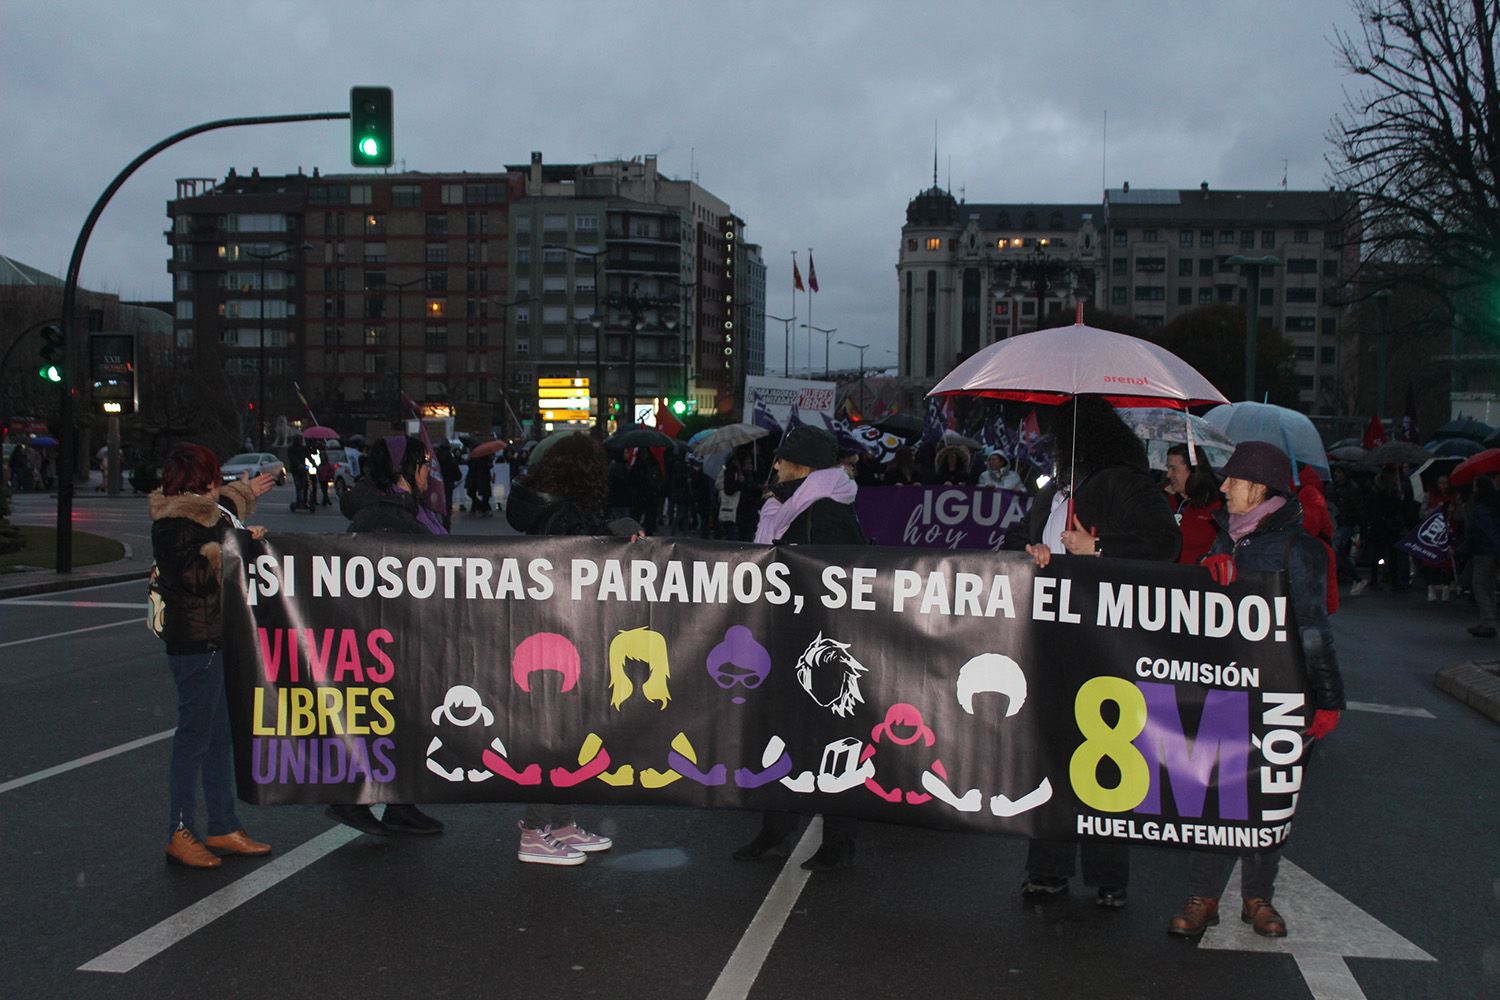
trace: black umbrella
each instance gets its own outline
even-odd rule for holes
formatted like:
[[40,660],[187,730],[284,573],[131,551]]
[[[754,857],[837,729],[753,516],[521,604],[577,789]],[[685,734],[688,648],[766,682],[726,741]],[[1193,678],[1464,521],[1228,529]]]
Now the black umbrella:
[[624,449],[635,448],[669,447],[674,443],[667,435],[647,427],[635,426],[619,431],[604,441],[605,446]]
[[910,438],[919,436],[923,428],[923,423],[921,419],[914,415],[902,412],[896,412],[883,417],[873,422],[874,426],[884,431],[903,438]]
[[1451,457],[1464,458],[1477,454],[1485,449],[1484,445],[1478,441],[1468,437],[1454,437],[1434,442],[1428,446],[1434,457]]
[[1439,440],[1454,438],[1466,438],[1478,442],[1484,442],[1496,433],[1496,429],[1484,423],[1468,417],[1461,417],[1453,420],[1436,429],[1432,435],[1434,439]]

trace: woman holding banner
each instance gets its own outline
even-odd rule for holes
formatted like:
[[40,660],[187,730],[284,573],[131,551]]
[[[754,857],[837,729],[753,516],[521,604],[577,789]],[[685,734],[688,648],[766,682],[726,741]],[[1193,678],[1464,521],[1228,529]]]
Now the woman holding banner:
[[[245,528],[239,518],[251,515],[258,497],[271,489],[275,480],[268,474],[221,485],[220,465],[214,453],[199,445],[183,444],[173,449],[164,464],[161,487],[148,499],[156,583],[164,607],[160,632],[178,694],[178,709],[169,768],[170,824],[166,853],[168,860],[190,868],[211,869],[223,864],[217,853],[251,856],[269,854],[272,847],[249,838],[236,815],[231,734],[221,655],[221,544],[231,530]],[[193,830],[200,782],[207,811],[207,836],[201,841]],[[246,528],[253,538],[264,538],[264,527]]]
[[[828,431],[803,424],[788,432],[775,454],[771,495],[762,506],[754,541],[759,544],[868,544],[853,507],[857,486],[840,468],[837,441]],[[853,866],[857,825],[854,818],[824,815],[823,839],[817,851],[801,865],[807,871],[826,871]],[[752,841],[735,851],[733,857],[740,860],[760,860],[789,854],[789,840],[797,824],[797,814],[768,810],[763,812],[761,829]]]
[[[1165,496],[1152,479],[1144,445],[1103,397],[1082,395],[1059,408],[1057,419],[1057,481],[1039,495],[1032,508],[1030,523],[1032,543],[1025,548],[1039,567],[1046,567],[1054,555],[1097,556],[1170,562],[1176,559],[1183,540]],[[1032,839],[1029,844],[1022,898],[1039,901],[1062,897],[1080,859],[1084,883],[1097,888],[1096,905],[1116,910],[1126,905],[1130,863],[1127,845],[1110,842]]]
[[1187,444],[1175,444],[1167,450],[1166,491],[1182,536],[1182,546],[1177,560],[1179,564],[1196,565],[1212,546],[1217,536],[1217,525],[1213,516],[1223,506],[1218,481],[1202,450],[1197,448],[1197,462],[1191,462]]
[[[529,535],[611,535],[633,539],[645,536],[638,523],[628,517],[605,522],[605,505],[609,490],[609,463],[601,446],[592,438],[580,432],[559,439],[529,469],[526,477],[514,484],[504,512],[511,526]],[[572,866],[585,863],[588,853],[607,851],[614,845],[611,838],[587,831],[577,823],[570,805],[528,803],[521,821],[517,860],[526,863]],[[644,460],[656,462],[643,448]]]
[[[1212,551],[1202,562],[1219,585],[1231,584],[1239,571],[1286,572],[1293,618],[1298,628],[1315,709],[1307,735],[1315,741],[1334,731],[1345,703],[1341,676],[1334,654],[1326,601],[1328,549],[1304,529],[1302,511],[1291,483],[1291,461],[1281,449],[1262,441],[1239,444],[1222,470],[1225,511],[1220,517],[1220,533]],[[1235,855],[1193,852],[1189,860],[1189,900],[1169,924],[1168,934],[1196,938],[1219,921],[1219,897],[1237,859]],[[1280,855],[1279,849],[1251,853],[1238,859],[1242,864],[1242,920],[1263,937],[1285,937],[1287,923],[1271,903]]]
[[[416,437],[396,435],[381,438],[369,449],[367,474],[340,500],[340,510],[350,520],[349,533],[448,534],[439,515],[422,503],[430,474],[430,458],[426,446]],[[372,836],[387,836],[396,832],[421,835],[441,834],[444,824],[410,804],[388,804],[382,817],[375,817],[369,805],[345,804],[330,805],[325,812],[332,818]]]

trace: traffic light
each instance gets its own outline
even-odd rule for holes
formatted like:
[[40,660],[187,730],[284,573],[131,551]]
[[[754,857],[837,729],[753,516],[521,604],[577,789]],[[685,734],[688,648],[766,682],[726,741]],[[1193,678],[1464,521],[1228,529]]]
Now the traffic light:
[[39,355],[41,363],[38,369],[38,376],[47,382],[58,383],[62,381],[62,365],[64,361],[63,338],[59,329],[53,326],[45,326],[40,332],[43,342]]
[[684,398],[673,398],[669,400],[669,408],[674,415],[679,417],[696,413],[697,407],[697,403],[696,399]]
[[386,167],[392,165],[394,158],[393,125],[393,95],[390,87],[356,87],[350,91],[351,128],[351,164],[357,167]]

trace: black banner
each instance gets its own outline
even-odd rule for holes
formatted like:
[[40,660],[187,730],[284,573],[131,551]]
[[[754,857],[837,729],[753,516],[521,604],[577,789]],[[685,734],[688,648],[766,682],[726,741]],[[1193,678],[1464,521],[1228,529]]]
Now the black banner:
[[258,544],[242,534],[224,552],[226,659],[240,796],[253,803],[553,801],[779,809],[840,814],[919,825],[1054,836],[1090,836],[1240,851],[1284,841],[1297,800],[1311,709],[1283,578],[1252,574],[1222,589],[1201,568],[1063,556],[1041,571],[1023,554],[850,547],[760,547],[692,540],[279,535]]

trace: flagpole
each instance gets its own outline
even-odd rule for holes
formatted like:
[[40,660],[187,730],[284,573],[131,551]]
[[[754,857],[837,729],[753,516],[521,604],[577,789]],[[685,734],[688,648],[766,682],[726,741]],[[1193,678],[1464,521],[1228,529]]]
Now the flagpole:
[[796,280],[797,270],[796,253],[794,249],[791,253],[794,265],[792,282],[790,286],[792,307],[791,314],[792,322],[787,325],[784,341],[784,364],[783,377],[791,377],[790,360],[793,355],[792,346],[792,341],[796,324]]
[[[813,371],[812,349],[813,335],[813,294],[810,276],[807,285],[807,292],[809,300],[808,321],[809,335],[808,333],[807,356],[808,360],[807,377],[811,380]],[[811,268],[813,248],[809,248],[809,259]]]
[[300,385],[294,380],[294,388],[299,398],[307,412],[312,419],[314,425],[321,425],[316,417],[300,388]]

